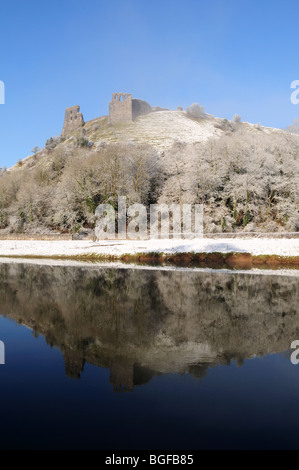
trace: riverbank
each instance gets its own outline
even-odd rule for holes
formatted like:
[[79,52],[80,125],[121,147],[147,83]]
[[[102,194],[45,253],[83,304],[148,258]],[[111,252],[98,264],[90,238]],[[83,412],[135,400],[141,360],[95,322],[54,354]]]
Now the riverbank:
[[121,261],[125,263],[171,264],[185,266],[243,268],[249,269],[253,267],[299,268],[299,239],[277,239],[261,238],[245,239],[229,238],[209,239],[205,238],[190,240],[147,240],[143,241],[129,240],[102,240],[98,242],[82,240],[46,241],[28,240],[0,240],[0,257],[6,258],[55,259],[90,261]]

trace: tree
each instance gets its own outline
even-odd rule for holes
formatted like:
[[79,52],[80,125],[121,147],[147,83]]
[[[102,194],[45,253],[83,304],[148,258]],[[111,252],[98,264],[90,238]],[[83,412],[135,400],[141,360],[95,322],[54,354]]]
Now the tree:
[[40,153],[40,148],[37,146],[35,146],[31,151],[35,156],[39,151]]
[[193,104],[188,107],[187,107],[186,111],[188,116],[195,118],[201,118],[201,119],[206,117],[205,110],[205,108],[197,103],[193,103]]

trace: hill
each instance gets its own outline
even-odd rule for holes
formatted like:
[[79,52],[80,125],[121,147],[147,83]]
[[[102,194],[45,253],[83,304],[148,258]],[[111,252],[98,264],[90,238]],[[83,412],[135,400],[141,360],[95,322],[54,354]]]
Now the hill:
[[234,122],[207,115],[197,119],[182,111],[156,110],[128,124],[109,125],[108,117],[101,117],[88,122],[79,130],[64,137],[60,136],[49,139],[44,149],[20,161],[12,168],[2,171],[0,177],[0,215],[1,233],[10,232],[91,232],[94,227],[94,210],[99,203],[108,201],[116,207],[118,195],[126,195],[128,203],[141,202],[147,205],[158,202],[173,203],[204,203],[204,232],[259,231],[264,232],[299,231],[298,192],[298,173],[299,135],[284,131],[241,122]]

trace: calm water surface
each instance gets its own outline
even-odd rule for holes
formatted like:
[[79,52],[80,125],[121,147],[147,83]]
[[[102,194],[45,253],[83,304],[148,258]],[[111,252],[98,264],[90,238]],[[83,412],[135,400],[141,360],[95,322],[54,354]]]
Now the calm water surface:
[[291,365],[289,348],[292,341],[299,338],[299,278],[295,276],[265,275],[212,272],[199,272],[109,268],[105,267],[58,267],[0,263],[0,339],[5,343],[6,365],[0,365],[0,448],[65,448],[134,449],[299,448],[299,366]]

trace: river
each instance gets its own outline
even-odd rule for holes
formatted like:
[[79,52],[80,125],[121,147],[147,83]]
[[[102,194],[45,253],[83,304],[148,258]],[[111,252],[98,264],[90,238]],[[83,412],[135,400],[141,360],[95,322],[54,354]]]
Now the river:
[[290,360],[292,341],[299,339],[299,272],[278,273],[150,268],[111,267],[103,265],[77,266],[44,266],[22,263],[0,263],[0,340],[5,344],[5,364],[0,365],[0,449],[154,449],[299,448],[297,432],[299,424],[299,365],[293,365]]

